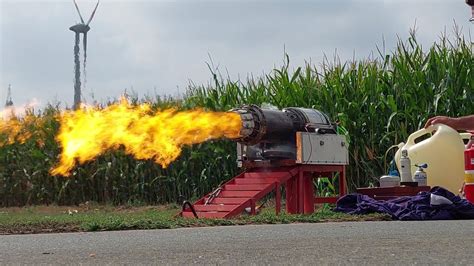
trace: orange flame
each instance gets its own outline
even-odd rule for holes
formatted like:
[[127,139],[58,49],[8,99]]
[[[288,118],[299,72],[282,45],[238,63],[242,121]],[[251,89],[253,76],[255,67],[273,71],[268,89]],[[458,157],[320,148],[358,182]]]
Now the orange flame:
[[131,106],[125,99],[120,102],[102,109],[94,108],[65,112],[60,119],[61,127],[57,139],[62,149],[59,163],[50,172],[54,175],[69,175],[76,162],[82,163],[91,160],[108,150],[112,150],[123,147],[126,153],[132,155],[138,159],[151,159],[165,168],[180,155],[183,145],[189,145],[203,142],[207,140],[225,137],[230,138],[238,138],[242,121],[237,113],[217,112],[210,112],[202,110],[178,111],[171,109],[159,111],[153,111],[148,103],[137,106]]
[[40,123],[42,119],[40,119],[34,115],[33,108],[37,104],[37,100],[33,100],[33,101],[25,105],[18,107],[10,106],[0,111],[0,134],[1,138],[0,143],[0,147],[12,144],[17,143],[24,144],[27,140],[33,136],[32,129]]
[[0,143],[0,147],[5,145],[17,143],[17,142],[22,144],[26,142],[27,139],[31,137],[30,132],[26,131],[23,123],[17,117],[6,119],[0,118],[0,133],[3,137]]

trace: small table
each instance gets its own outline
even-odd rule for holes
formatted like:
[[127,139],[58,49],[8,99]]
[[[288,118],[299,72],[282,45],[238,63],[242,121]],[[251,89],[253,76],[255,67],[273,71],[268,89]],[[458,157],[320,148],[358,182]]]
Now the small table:
[[430,191],[431,187],[429,186],[399,186],[397,187],[385,187],[379,188],[381,187],[371,188],[357,188],[356,191],[357,193],[369,196],[377,200],[387,200],[395,198],[402,196],[413,196],[417,194],[422,191]]

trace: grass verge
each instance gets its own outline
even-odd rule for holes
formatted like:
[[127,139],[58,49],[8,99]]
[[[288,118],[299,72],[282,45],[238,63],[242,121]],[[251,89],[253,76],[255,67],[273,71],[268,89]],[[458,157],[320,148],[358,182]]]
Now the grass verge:
[[180,210],[174,206],[121,207],[99,206],[91,208],[52,207],[36,206],[38,207],[0,209],[0,234],[56,233],[64,232],[99,231],[145,229],[168,229],[186,227],[221,226],[232,225],[261,224],[313,223],[322,222],[359,221],[390,220],[390,217],[381,214],[359,215],[350,215],[333,212],[327,207],[319,209],[311,215],[291,215],[283,213],[277,216],[272,209],[268,208],[263,210],[261,214],[254,216],[242,215],[233,219],[186,219],[176,216]]

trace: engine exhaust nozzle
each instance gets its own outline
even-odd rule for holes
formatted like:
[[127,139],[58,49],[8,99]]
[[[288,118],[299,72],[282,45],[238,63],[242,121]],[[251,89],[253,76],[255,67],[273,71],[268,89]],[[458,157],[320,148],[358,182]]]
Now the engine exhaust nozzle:
[[324,113],[314,109],[300,108],[292,107],[281,110],[273,109],[264,109],[254,105],[246,105],[241,107],[230,110],[230,112],[234,112],[240,115],[242,123],[242,127],[240,133],[240,137],[234,140],[243,144],[252,145],[263,142],[290,142],[294,140],[296,131],[317,131],[321,133],[335,133],[335,127]]

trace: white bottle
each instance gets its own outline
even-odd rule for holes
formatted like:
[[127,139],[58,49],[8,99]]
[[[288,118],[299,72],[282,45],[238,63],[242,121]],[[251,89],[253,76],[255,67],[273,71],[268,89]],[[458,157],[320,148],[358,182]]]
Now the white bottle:
[[427,175],[423,168],[427,168],[427,164],[423,164],[415,166],[418,167],[418,170],[414,172],[413,181],[418,183],[418,186],[426,186],[427,184]]
[[400,172],[401,182],[412,182],[411,167],[411,162],[409,157],[408,156],[408,152],[405,148],[401,153],[400,164],[401,171]]

